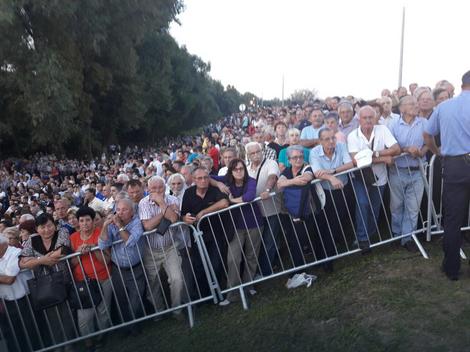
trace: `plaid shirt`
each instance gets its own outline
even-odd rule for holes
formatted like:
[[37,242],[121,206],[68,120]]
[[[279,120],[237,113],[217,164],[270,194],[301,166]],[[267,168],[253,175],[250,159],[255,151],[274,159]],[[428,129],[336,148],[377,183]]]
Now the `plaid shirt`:
[[277,161],[277,155],[275,150],[270,147],[266,146],[265,146],[263,150],[263,159],[269,159]]

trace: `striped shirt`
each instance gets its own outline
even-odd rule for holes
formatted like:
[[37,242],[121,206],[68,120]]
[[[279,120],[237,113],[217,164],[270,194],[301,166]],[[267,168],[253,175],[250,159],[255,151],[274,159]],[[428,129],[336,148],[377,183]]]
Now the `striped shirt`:
[[[170,247],[177,247],[181,241],[181,232],[178,227],[172,227],[167,230],[163,236],[160,234],[154,233],[147,236],[148,240],[145,240],[148,246],[148,243],[152,249],[162,249]],[[150,195],[142,199],[139,203],[139,216],[141,221],[148,220],[162,213],[166,209],[161,209],[156,203],[150,200]],[[178,198],[174,196],[170,195],[165,195],[165,203],[169,206],[175,204],[178,210],[180,208]]]

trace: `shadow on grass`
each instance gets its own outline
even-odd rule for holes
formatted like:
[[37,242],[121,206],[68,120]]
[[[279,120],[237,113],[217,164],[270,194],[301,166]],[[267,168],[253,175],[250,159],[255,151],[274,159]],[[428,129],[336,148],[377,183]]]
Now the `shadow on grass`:
[[370,256],[355,255],[335,262],[335,273],[326,274],[316,267],[309,271],[318,275],[318,281],[309,288],[302,287],[290,291],[285,288],[286,276],[257,286],[259,294],[250,299],[250,310],[244,311],[240,303],[221,308],[210,304],[194,308],[196,324],[192,330],[184,323],[171,318],[158,322],[145,322],[138,336],[124,338],[117,332],[109,336],[105,351],[313,351],[467,351],[470,343],[470,282],[467,266],[463,264],[463,278],[457,282],[449,282],[439,270],[442,257],[439,243],[424,243],[431,259],[425,260],[421,256],[391,246],[375,249]]

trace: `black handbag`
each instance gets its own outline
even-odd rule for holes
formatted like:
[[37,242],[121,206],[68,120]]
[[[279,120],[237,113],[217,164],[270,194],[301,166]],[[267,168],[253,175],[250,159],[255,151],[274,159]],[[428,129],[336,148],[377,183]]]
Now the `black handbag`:
[[29,280],[27,282],[33,307],[36,310],[41,310],[55,306],[65,301],[67,297],[67,288],[63,271],[50,271],[48,274],[36,277]]
[[368,187],[373,185],[376,181],[375,175],[372,169],[372,167],[367,167],[362,169],[361,169],[354,172],[354,176],[359,182],[364,181],[365,186]]
[[166,231],[168,230],[172,223],[171,221],[164,217],[168,208],[168,207],[164,210],[163,216],[159,224],[156,229],[156,233],[160,234],[161,235],[165,235]]
[[76,282],[71,285],[69,295],[69,303],[73,309],[86,309],[91,308],[100,304],[102,300],[98,281],[93,279],[86,278],[85,280]]

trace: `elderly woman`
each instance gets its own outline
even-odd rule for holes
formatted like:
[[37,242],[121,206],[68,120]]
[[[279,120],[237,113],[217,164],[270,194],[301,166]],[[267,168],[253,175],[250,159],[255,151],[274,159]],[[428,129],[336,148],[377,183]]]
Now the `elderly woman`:
[[[74,281],[78,283],[82,283],[87,279],[89,283],[89,288],[97,282],[102,289],[98,291],[100,297],[102,292],[101,302],[97,305],[96,310],[92,307],[82,307],[82,309],[77,309],[77,317],[80,334],[84,336],[91,334],[97,329],[104,329],[110,325],[110,306],[112,294],[112,288],[109,274],[110,270],[108,266],[110,259],[108,252],[97,250],[90,253],[90,249],[97,246],[101,228],[95,226],[95,212],[91,207],[80,207],[76,214],[79,225],[79,230],[71,235],[70,239],[72,250],[77,253],[81,253],[81,256],[72,258],[72,266]],[[91,348],[94,342],[90,339],[85,341],[87,348]],[[97,324],[95,326],[95,317]]]
[[[281,150],[280,150],[278,159],[280,172],[281,171],[282,173],[286,167],[291,167],[289,159],[287,155],[287,149],[285,148]],[[289,146],[298,145],[300,141],[300,131],[295,128],[291,128],[293,129],[289,129],[287,134],[288,138],[288,142]],[[304,157],[303,161],[308,162],[309,158],[309,149],[304,147],[303,152]]]
[[[238,285],[242,282],[252,281],[256,273],[260,246],[262,229],[260,227],[262,223],[260,212],[257,203],[251,203],[235,209],[231,210],[231,217],[236,228],[236,234],[229,243],[227,259],[228,273],[228,286],[233,287]],[[229,199],[232,204],[236,204],[250,202],[256,197],[256,180],[248,175],[248,170],[243,160],[236,158],[231,161],[228,166],[228,170],[226,176],[213,176],[213,179],[224,183],[230,189]],[[222,301],[219,305],[228,305],[232,301],[238,299],[238,291],[231,291],[227,296],[226,300]],[[257,292],[250,286],[249,291],[252,295]],[[243,271],[240,270],[240,265],[244,258]]]
[[[54,222],[52,215],[47,213],[41,213],[36,219],[36,225],[38,236],[31,236],[25,244],[21,252],[20,269],[29,269],[33,271],[35,278],[46,275],[54,271],[62,271],[66,282],[71,280],[70,274],[68,270],[68,264],[64,261],[59,260],[71,252],[69,237],[67,233],[58,231]],[[42,335],[46,344],[50,344],[62,342],[75,338],[74,322],[72,313],[66,301],[53,307],[47,308],[39,312],[38,316],[41,320],[38,325],[42,331]]]
[[[306,201],[301,199],[300,195],[293,200],[288,198],[291,193],[289,191],[295,188],[305,188],[309,192],[308,186],[314,177],[311,167],[304,161],[304,147],[300,145],[291,145],[286,150],[290,166],[285,168],[278,180],[277,186],[280,191],[284,191],[284,200],[287,209],[293,220],[287,224],[285,233],[287,243],[294,267],[304,265],[306,261],[302,251],[303,247],[309,243],[309,235],[305,229],[314,229],[313,219],[313,215],[310,210],[310,206],[306,203],[307,208],[304,208],[305,204],[301,204]],[[299,212],[293,215],[293,210],[287,205],[297,201],[300,203]],[[307,215],[303,210],[307,210]]]
[[182,203],[182,201],[184,193],[186,189],[186,183],[184,178],[182,174],[178,173],[175,173],[170,176],[167,181],[167,189],[169,189],[169,194],[174,196],[178,198],[180,206]]

